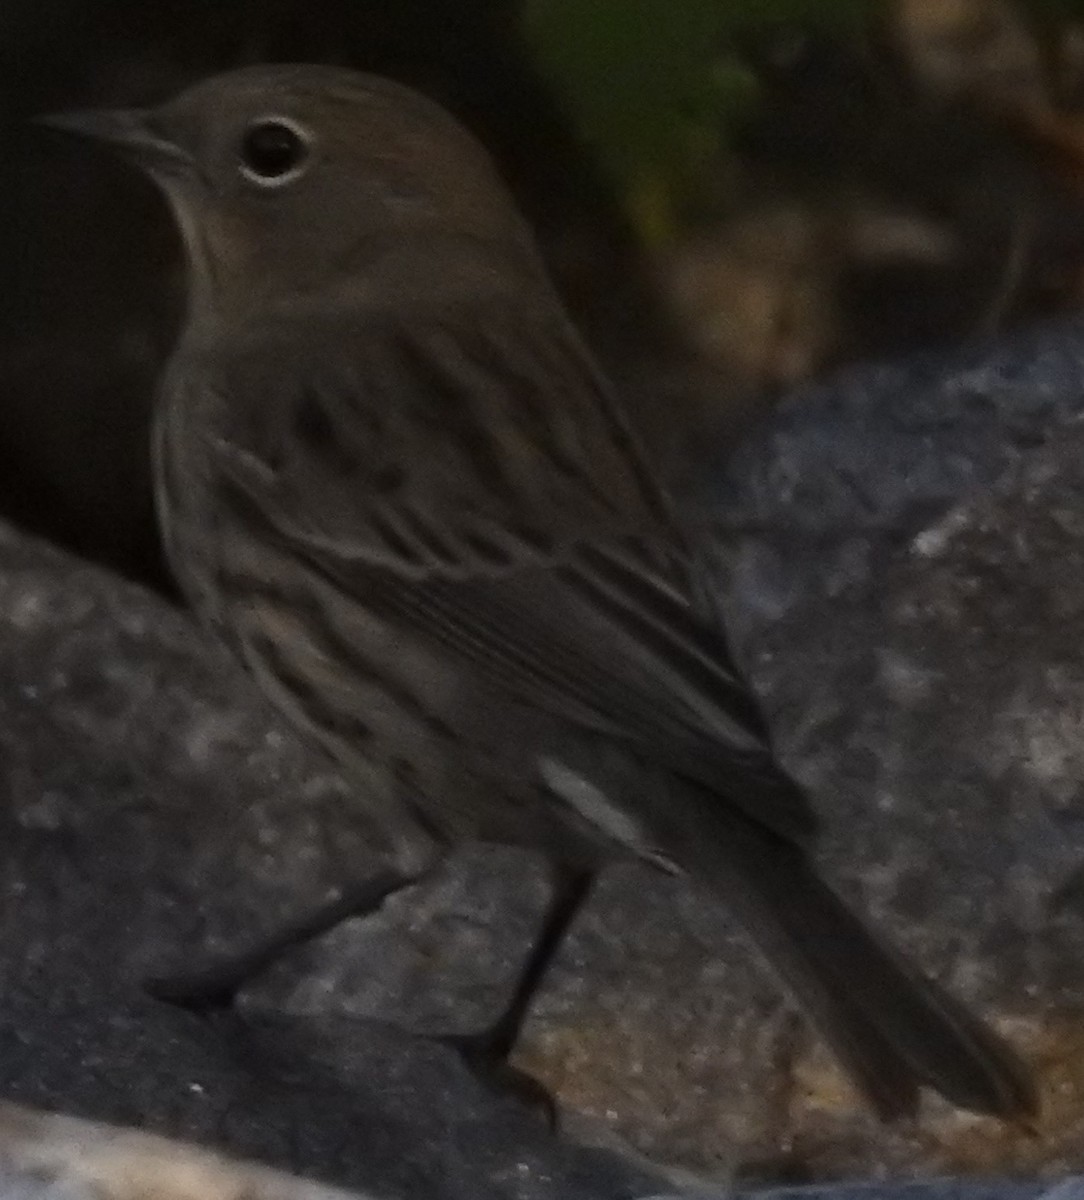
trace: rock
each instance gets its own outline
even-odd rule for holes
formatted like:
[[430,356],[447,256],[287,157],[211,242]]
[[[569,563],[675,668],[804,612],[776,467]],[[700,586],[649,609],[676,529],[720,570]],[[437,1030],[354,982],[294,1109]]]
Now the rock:
[[239,1162],[179,1142],[60,1115],[46,1114],[16,1105],[0,1102],[0,1200],[93,1200],[104,1191],[115,1200],[140,1200],[144,1197],[192,1196],[196,1189],[204,1200],[228,1199],[241,1193],[257,1200],[372,1200],[372,1196],[322,1186],[250,1163]]
[[454,1051],[373,1022],[261,1017],[207,1019],[148,999],[140,986],[147,974],[189,961],[194,952],[243,946],[379,862],[372,826],[322,760],[306,752],[271,716],[232,664],[206,647],[187,618],[151,595],[6,529],[0,536],[0,757],[4,765],[0,813],[0,1097],[187,1140],[342,1186],[421,1198],[632,1197],[659,1182],[635,1163],[558,1142],[536,1116],[477,1083]]
[[772,721],[781,755],[808,785],[824,820],[823,869],[912,955],[1002,1027],[1038,1067],[1047,1101],[1038,1136],[953,1112],[932,1098],[917,1123],[878,1127],[721,912],[672,882],[627,866],[605,874],[537,998],[516,1059],[554,1089],[570,1125],[630,1150],[624,1155],[553,1139],[530,1115],[479,1086],[449,1049],[418,1037],[484,1029],[513,987],[547,890],[541,864],[517,852],[466,850],[432,880],[290,952],[246,989],[235,1014],[207,1021],[145,998],[145,976],[246,947],[378,869],[386,851],[359,798],[273,718],[232,663],[206,646],[186,617],[150,595],[9,530],[0,537],[0,864],[5,921],[0,926],[0,1097],[189,1140],[335,1185],[419,1197],[636,1197],[663,1187],[636,1152],[718,1182],[909,1174],[1066,1172],[1082,1166],[1080,999],[1084,972],[1079,802],[1084,669],[1079,633],[1084,602],[1084,362],[1078,325],[1029,333],[1011,345],[859,372],[798,396],[705,487],[689,518],[702,524],[703,561]]
[[241,995],[241,1001],[254,1009],[303,1014],[320,1013],[385,1020],[418,1033],[445,1036],[469,1035],[487,1029],[506,1011],[526,947],[531,946],[549,890],[544,864],[539,857],[508,848],[469,846],[438,870],[433,880],[390,897],[376,914],[344,921],[322,937],[285,956]]
[[824,823],[822,863],[828,876],[920,963],[993,1020],[1037,1066],[1045,1089],[1041,1138],[956,1113],[931,1098],[919,1123],[878,1129],[803,1021],[797,1021],[714,908],[639,871],[606,880],[540,997],[522,1054],[529,1065],[575,1105],[606,1121],[648,1155],[710,1172],[724,1167],[753,1178],[854,1176],[915,1170],[985,1173],[1081,1165],[1082,862],[1080,713],[1084,710],[1084,663],[1079,634],[1084,603],[1084,433],[1084,361],[1079,324],[1033,331],[1010,345],[860,371],[797,396],[707,484],[692,517],[711,528],[704,555],[743,658],[766,705],[782,757],[809,787]]
[[889,1183],[770,1189],[757,1193],[758,1200],[1078,1200],[1084,1193],[1084,1179],[1068,1179],[1050,1188],[1041,1184],[1003,1181],[973,1182],[945,1179],[925,1183],[893,1184]]

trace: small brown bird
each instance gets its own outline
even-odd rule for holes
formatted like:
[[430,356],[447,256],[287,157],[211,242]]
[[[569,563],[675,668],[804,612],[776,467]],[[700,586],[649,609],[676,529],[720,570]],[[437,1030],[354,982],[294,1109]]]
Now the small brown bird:
[[688,550],[609,389],[557,300],[532,240],[481,147],[441,108],[401,86],[342,70],[311,66],[256,67],[212,78],[153,111],[76,114],[54,122],[122,144],[162,187],[179,221],[192,267],[188,318],[163,382],[155,435],[158,509],[170,559],[194,609],[292,723],[325,748],[387,820],[420,826],[442,847],[470,837],[543,849],[560,869],[556,905],[519,999],[524,999],[597,868],[620,855],[693,878],[732,912],[883,1117],[912,1112],[925,1085],[964,1108],[1008,1118],[1033,1113],[1037,1099],[1028,1073],[1008,1047],[948,994],[878,942],[815,875],[806,854],[816,823],[802,790],[774,762],[765,724],[693,579]]

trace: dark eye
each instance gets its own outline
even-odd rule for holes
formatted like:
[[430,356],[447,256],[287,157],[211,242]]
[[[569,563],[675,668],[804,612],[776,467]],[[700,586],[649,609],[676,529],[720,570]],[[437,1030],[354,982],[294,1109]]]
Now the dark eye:
[[251,124],[243,135],[240,148],[241,171],[249,180],[262,186],[275,186],[292,180],[303,170],[309,149],[308,139],[299,127],[283,118],[276,117],[262,119]]

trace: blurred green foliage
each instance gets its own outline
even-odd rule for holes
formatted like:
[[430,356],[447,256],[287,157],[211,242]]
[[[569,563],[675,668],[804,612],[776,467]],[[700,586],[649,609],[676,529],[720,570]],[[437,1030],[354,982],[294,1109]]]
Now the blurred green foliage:
[[541,68],[559,93],[580,134],[591,146],[627,204],[636,227],[648,243],[666,240],[676,228],[678,207],[695,187],[709,162],[723,163],[728,129],[758,101],[758,80],[737,49],[743,34],[757,28],[784,26],[793,28],[828,27],[857,34],[877,10],[880,0],[523,0],[524,29]]

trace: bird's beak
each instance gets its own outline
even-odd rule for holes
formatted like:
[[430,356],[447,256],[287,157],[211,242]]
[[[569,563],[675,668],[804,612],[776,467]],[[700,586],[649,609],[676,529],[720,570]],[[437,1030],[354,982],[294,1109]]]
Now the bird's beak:
[[155,129],[154,110],[120,109],[101,109],[58,113],[39,117],[36,122],[62,131],[93,139],[116,147],[121,153],[152,174],[173,172],[192,165],[191,156]]

